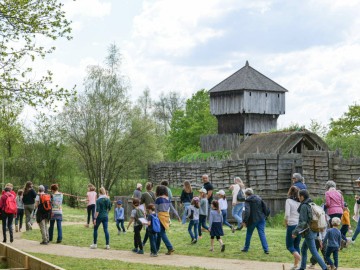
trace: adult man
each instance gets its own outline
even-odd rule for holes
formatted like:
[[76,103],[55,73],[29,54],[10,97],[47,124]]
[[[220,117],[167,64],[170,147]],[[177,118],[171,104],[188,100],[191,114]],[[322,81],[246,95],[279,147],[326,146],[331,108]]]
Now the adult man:
[[202,176],[203,188],[206,189],[207,193],[207,197],[209,205],[209,208],[213,199],[213,187],[211,183],[209,182],[209,178],[207,174],[205,174]]
[[304,179],[300,173],[294,173],[292,177],[293,185],[299,188],[299,190],[305,189],[306,191],[307,187],[303,182]]
[[255,195],[251,188],[247,188],[245,191],[246,200],[245,198],[245,208],[243,222],[247,228],[245,245],[241,252],[247,252],[249,248],[252,235],[255,228],[257,229],[263,249],[265,254],[269,254],[269,250],[266,238],[265,231],[265,227],[266,223],[265,218],[269,214],[266,205],[259,196]]
[[292,236],[294,239],[297,235],[301,234],[304,239],[303,244],[301,248],[301,264],[298,270],[302,270],[306,269],[307,254],[307,250],[309,249],[314,259],[316,260],[323,270],[327,270],[327,267],[323,260],[316,249],[315,240],[317,236],[317,233],[311,230],[309,226],[312,217],[312,213],[311,206],[309,205],[312,201],[309,197],[309,193],[306,189],[299,190],[299,197],[300,205],[298,210],[299,214],[299,222],[294,231]]

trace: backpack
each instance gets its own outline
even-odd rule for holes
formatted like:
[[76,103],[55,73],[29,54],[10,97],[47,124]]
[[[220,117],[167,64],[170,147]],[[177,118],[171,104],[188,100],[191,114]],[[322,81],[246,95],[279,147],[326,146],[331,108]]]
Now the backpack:
[[142,222],[138,219],[140,218],[144,218],[144,213],[141,209],[137,208],[139,209],[136,209],[136,215],[135,219],[137,223],[137,224],[142,225]]
[[151,214],[152,218],[151,224],[152,228],[152,231],[156,233],[159,233],[160,231],[160,221],[157,215],[155,214]]
[[51,195],[49,194],[39,194],[40,200],[40,202],[39,207],[40,205],[43,212],[48,212],[52,210],[51,197]]
[[[4,209],[5,213],[10,214],[16,214],[17,212],[17,208],[16,199],[14,195],[10,193],[6,194],[7,197]],[[3,197],[5,195],[4,193]]]
[[246,201],[245,200],[245,196],[244,192],[240,187],[240,189],[237,195],[237,201],[242,202]]
[[323,208],[319,206],[312,202],[309,204],[311,208],[311,220],[309,225],[311,230],[315,232],[322,232],[326,229],[327,225],[327,222],[325,212]]

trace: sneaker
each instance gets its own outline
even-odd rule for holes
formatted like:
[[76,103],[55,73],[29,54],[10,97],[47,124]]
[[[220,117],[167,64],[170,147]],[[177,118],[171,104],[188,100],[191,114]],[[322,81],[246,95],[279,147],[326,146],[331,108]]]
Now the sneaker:
[[57,240],[56,243],[61,243],[63,241],[61,240]]
[[221,245],[221,252],[224,252],[225,250],[225,244]]
[[27,224],[30,230],[31,228],[32,230],[32,224],[33,223],[29,222]]
[[235,233],[235,226],[232,226],[231,229],[232,233]]
[[108,250],[110,249],[110,246],[108,245],[106,245],[105,249]]
[[191,242],[191,244],[193,244],[197,243],[197,239],[193,239]]
[[48,245],[48,242],[44,241],[40,242],[41,245]]
[[236,228],[236,230],[241,231],[243,229],[243,225],[241,223],[240,227]]
[[315,269],[315,265],[313,264],[312,264],[307,267],[310,269]]
[[89,228],[89,224],[85,224],[84,227]]
[[131,250],[133,251],[131,252],[137,253],[139,250],[137,248],[135,248]]
[[240,252],[248,252],[248,250],[244,248],[240,250],[242,251]]
[[126,234],[126,231],[123,231],[124,234]]
[[158,257],[158,254],[156,253],[152,253],[151,252],[150,257]]
[[268,255],[269,253],[269,251],[264,251],[264,253]]
[[138,250],[137,254],[144,254],[144,251],[142,250]]
[[117,235],[120,235],[121,231],[118,231]]
[[93,249],[97,249],[97,244],[93,244],[89,246],[91,247],[89,248]]
[[212,248],[210,248],[209,251],[212,252],[215,250]]
[[173,249],[169,250],[168,250],[167,254],[166,252],[165,255],[171,255],[176,251]]

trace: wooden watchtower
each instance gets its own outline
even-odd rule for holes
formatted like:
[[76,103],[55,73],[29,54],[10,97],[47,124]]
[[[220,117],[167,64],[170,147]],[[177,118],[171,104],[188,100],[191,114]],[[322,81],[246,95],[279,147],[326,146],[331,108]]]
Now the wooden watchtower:
[[247,60],[245,66],[209,90],[210,96],[210,105],[211,113],[216,116],[218,123],[218,134],[225,134],[236,133],[241,134],[254,134],[271,130],[277,128],[277,120],[280,114],[285,114],[285,93],[289,91],[256,70],[249,65]]

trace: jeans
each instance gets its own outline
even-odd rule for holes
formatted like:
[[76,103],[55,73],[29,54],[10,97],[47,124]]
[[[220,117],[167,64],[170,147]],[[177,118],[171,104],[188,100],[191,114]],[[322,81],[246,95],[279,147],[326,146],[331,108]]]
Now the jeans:
[[156,254],[157,254],[158,251],[156,247],[157,235],[157,233],[149,232],[147,231],[149,237],[150,243],[150,247],[151,253]]
[[168,238],[166,234],[166,231],[163,225],[160,222],[160,227],[161,227],[160,231],[157,236],[156,245],[156,249],[158,252],[160,248],[161,240],[162,240],[169,251],[174,249]]
[[242,218],[242,214],[244,206],[244,203],[239,203],[234,206],[233,205],[232,212],[232,216],[236,219],[237,223],[237,228],[240,228],[241,224],[243,220]]
[[293,231],[296,227],[296,225],[289,225],[287,226],[286,237],[286,247],[292,255],[294,252],[298,252],[300,255],[300,245],[301,237],[299,234],[296,238],[292,238],[292,233]]
[[135,249],[138,249],[143,250],[143,246],[141,238],[141,234],[140,233],[142,229],[143,226],[141,225],[136,225],[138,226],[134,226],[134,245]]
[[352,240],[355,241],[355,240],[357,237],[357,236],[360,232],[360,217],[359,217],[356,229],[352,237]]
[[[120,231],[121,231],[122,228],[123,232],[124,232],[126,231],[124,225],[124,219],[117,219],[116,222],[116,226],[119,232]],[[121,225],[121,229],[120,228]]]
[[1,216],[2,224],[3,235],[3,239],[6,243],[6,228],[7,226],[10,236],[10,241],[13,242],[13,230],[12,226],[14,215],[15,214],[9,214],[2,210]]
[[49,241],[52,241],[53,239],[53,235],[55,222],[56,222],[58,234],[57,239],[57,241],[62,241],[62,220],[60,219],[53,219],[55,220],[50,220],[49,233]]
[[248,226],[247,225],[246,239],[245,243],[244,250],[248,250],[250,247],[250,243],[253,232],[255,228],[257,229],[258,233],[263,249],[265,252],[269,251],[267,242],[265,234],[265,223],[266,225],[265,219],[263,219],[259,221]]
[[[197,241],[198,237],[198,232],[199,220],[190,220],[188,227],[188,231],[191,237],[191,239],[196,239]],[[194,232],[193,234],[192,229],[193,227]]]
[[18,225],[19,223],[19,227],[20,231],[22,227],[24,212],[24,209],[18,209],[17,211],[17,215],[15,221],[15,225]]
[[31,216],[34,209],[34,204],[30,204],[28,205],[24,205],[24,210],[26,218],[26,224],[25,222],[26,227],[26,231],[31,230],[31,227],[28,225],[31,221]]
[[92,221],[94,221],[95,217],[95,211],[96,205],[94,204],[90,205],[88,205],[87,208],[87,224],[90,224],[90,214],[92,218]]
[[[336,269],[338,266],[338,252],[339,248],[335,247],[327,247],[326,251],[326,255],[325,255],[327,263],[328,262],[330,266],[335,265]],[[333,262],[330,257],[332,253],[333,255],[334,262]]]
[[232,226],[227,220],[227,210],[221,210],[221,211],[223,218],[223,224],[231,228],[232,228]]
[[[323,242],[322,243],[322,250],[320,247],[320,240],[316,238],[315,241],[316,250],[321,252],[322,255],[324,259],[324,261],[327,265],[328,264],[326,260],[325,254],[326,252],[327,247],[327,243]],[[313,255],[310,259],[310,263],[313,265],[316,265],[317,261],[315,257]]]
[[315,240],[317,233],[310,230],[306,235],[303,242],[301,249],[301,264],[300,268],[305,269],[306,269],[307,255],[307,250],[309,249],[312,255],[318,263],[322,269],[327,269],[327,267],[325,263],[316,249]]
[[206,220],[207,216],[205,215],[199,215],[199,219],[198,232],[199,236],[202,236],[201,227],[207,230],[209,229],[207,225],[206,224]]
[[343,240],[346,241],[347,241],[346,236],[347,233],[349,228],[349,225],[342,225],[341,229],[340,230],[342,237]]
[[99,227],[101,223],[103,224],[103,228],[105,236],[106,241],[106,245],[109,245],[109,240],[108,223],[108,216],[101,218],[97,218],[96,223],[94,227],[93,237],[94,239],[94,244],[97,244],[98,230]]
[[187,202],[183,203],[184,207],[184,211],[182,217],[182,224],[185,224],[186,222],[187,211],[188,207],[192,204],[190,202]]

